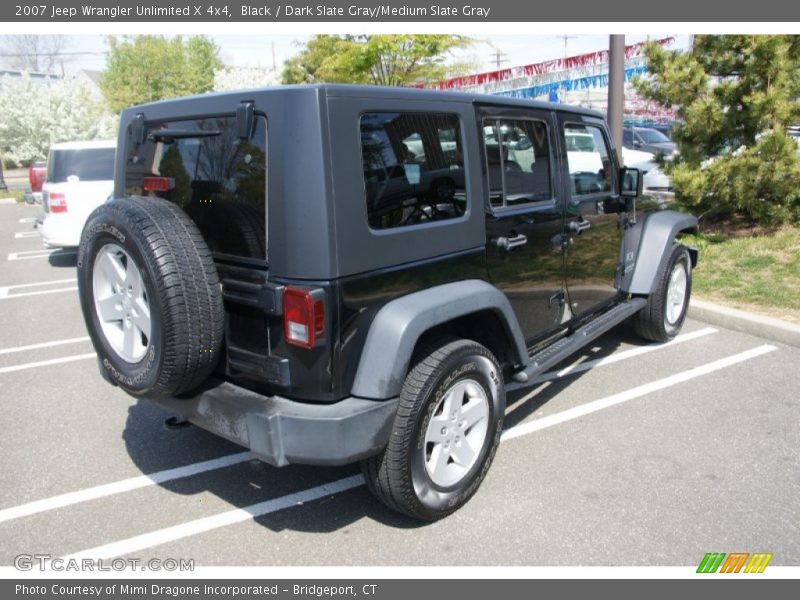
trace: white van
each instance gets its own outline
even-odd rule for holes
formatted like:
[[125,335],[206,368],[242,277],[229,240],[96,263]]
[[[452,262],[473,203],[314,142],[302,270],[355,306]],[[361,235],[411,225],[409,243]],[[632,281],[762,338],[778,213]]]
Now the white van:
[[51,146],[48,157],[46,179],[42,189],[45,215],[40,231],[46,247],[75,247],[79,246],[82,229],[90,213],[112,195],[116,141],[96,141],[57,143]]

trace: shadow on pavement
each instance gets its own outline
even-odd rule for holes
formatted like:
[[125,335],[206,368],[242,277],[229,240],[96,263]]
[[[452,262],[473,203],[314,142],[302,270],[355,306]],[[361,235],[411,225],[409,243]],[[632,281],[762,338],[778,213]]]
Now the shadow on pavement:
[[[211,492],[231,505],[231,509],[246,507],[358,474],[358,465],[339,467],[317,467],[294,465],[278,469],[256,459],[229,467],[159,484],[173,493],[188,495]],[[164,421],[170,414],[144,400],[130,406],[123,438],[130,457],[145,474],[241,452],[246,449],[193,426],[172,430],[165,428]],[[307,532],[328,532],[338,530],[366,517],[395,528],[418,528],[426,525],[393,512],[372,497],[363,484],[354,489],[258,517],[254,521],[273,531],[289,530]],[[515,394],[508,399],[508,407],[513,409],[506,418],[505,429],[517,425],[558,394],[584,373],[576,373]],[[612,355],[622,343],[645,345],[628,327],[621,327],[604,336],[570,359],[569,363],[579,360],[593,360]]]

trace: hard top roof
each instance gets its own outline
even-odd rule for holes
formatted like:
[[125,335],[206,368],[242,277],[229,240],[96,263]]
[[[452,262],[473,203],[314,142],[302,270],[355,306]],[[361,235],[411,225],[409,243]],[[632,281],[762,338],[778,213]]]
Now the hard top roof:
[[602,113],[582,107],[486,94],[478,94],[469,92],[399,87],[387,87],[363,85],[335,84],[312,84],[308,85],[290,85],[217,92],[209,94],[171,99],[140,105],[126,109],[126,112],[134,109],[138,111],[145,110],[149,107],[154,108],[166,107],[193,98],[212,98],[223,99],[227,97],[236,98],[250,94],[279,94],[288,91],[322,95],[330,98],[341,97],[363,98],[368,97],[423,101],[445,101],[525,108],[535,108],[549,110],[555,110],[601,118],[605,118]]

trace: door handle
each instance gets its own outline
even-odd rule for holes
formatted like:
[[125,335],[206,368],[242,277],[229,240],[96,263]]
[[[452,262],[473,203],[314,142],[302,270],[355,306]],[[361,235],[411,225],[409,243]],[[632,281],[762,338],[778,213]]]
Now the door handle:
[[591,227],[591,222],[587,220],[582,219],[578,221],[570,221],[568,224],[568,228],[570,231],[579,235],[584,231]]
[[527,243],[527,236],[520,234],[510,238],[504,237],[499,237],[494,240],[495,245],[499,248],[508,251],[510,251]]

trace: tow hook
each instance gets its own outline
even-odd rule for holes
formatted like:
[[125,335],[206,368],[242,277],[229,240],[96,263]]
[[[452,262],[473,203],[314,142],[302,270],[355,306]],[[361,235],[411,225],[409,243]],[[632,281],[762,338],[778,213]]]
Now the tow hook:
[[192,424],[190,422],[178,416],[171,416],[164,421],[165,428],[169,430],[179,430],[190,426]]

